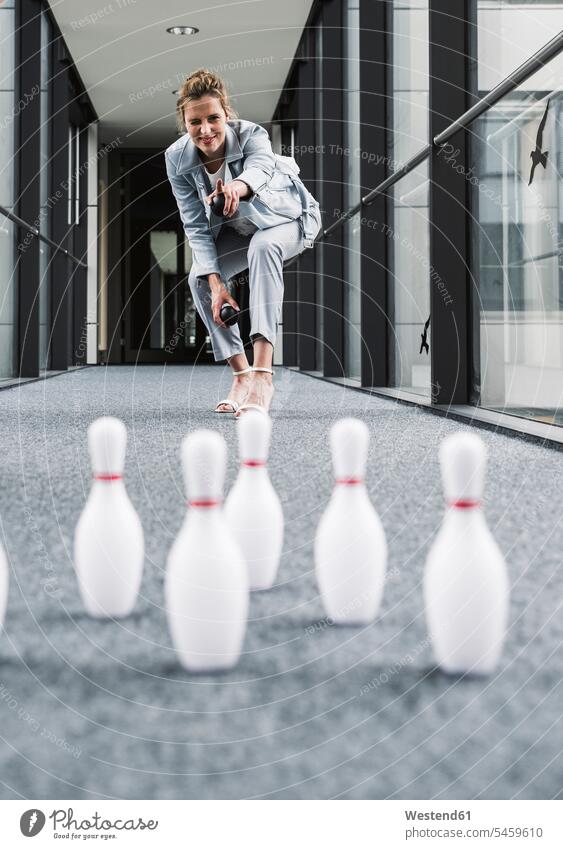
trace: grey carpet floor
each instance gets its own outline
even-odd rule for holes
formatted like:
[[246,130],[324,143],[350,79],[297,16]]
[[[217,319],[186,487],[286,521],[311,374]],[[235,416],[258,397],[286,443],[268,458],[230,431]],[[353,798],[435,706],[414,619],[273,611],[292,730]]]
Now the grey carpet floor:
[[[282,500],[286,521],[285,549],[276,588],[252,596],[244,654],[235,671],[215,677],[189,675],[176,664],[163,611],[163,578],[167,553],[183,518],[184,504],[179,456],[179,443],[187,431],[200,425],[220,429],[231,447],[227,480],[232,483],[237,470],[234,421],[210,413],[230,382],[223,367],[139,367],[89,368],[0,393],[0,510],[2,538],[10,563],[11,580],[5,630],[0,636],[0,791],[2,798],[503,798],[563,798],[562,710],[563,454],[516,437],[480,431],[490,450],[485,503],[489,522],[507,558],[512,587],[510,628],[501,669],[487,681],[449,678],[434,669],[424,621],[421,584],[425,556],[444,511],[436,451],[441,439],[461,426],[419,408],[379,399],[282,369],[277,372],[271,474]],[[313,575],[313,534],[330,494],[332,478],[326,433],[341,415],[360,416],[371,428],[368,488],[384,524],[391,552],[382,613],[368,629],[327,626]],[[124,621],[105,623],[89,619],[82,609],[72,566],[72,537],[91,479],[84,432],[92,419],[105,413],[122,417],[129,432],[125,483],[144,524],[147,551],[141,596],[134,614]]]

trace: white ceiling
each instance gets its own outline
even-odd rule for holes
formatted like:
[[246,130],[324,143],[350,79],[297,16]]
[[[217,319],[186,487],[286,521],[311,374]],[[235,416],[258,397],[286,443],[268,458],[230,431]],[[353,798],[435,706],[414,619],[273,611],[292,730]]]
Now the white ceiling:
[[[107,143],[119,137],[122,147],[166,146],[176,138],[175,109],[176,96],[171,93],[189,73],[201,66],[208,67],[223,76],[233,97],[233,103],[240,117],[265,124],[271,119],[313,0],[227,0],[207,6],[195,0],[88,0],[54,0],[50,5],[73,59],[100,119],[100,142]],[[175,24],[199,27],[199,34],[180,37],[167,34],[166,28]]]

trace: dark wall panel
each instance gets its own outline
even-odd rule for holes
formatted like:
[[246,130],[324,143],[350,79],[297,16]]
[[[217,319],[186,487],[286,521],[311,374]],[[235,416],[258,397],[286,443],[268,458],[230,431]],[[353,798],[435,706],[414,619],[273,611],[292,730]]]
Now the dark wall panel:
[[[39,240],[28,231],[20,228],[18,235],[19,256],[18,261],[18,374],[23,377],[33,377],[39,374]],[[19,115],[19,148],[17,160],[17,213],[23,220],[36,227],[40,226],[40,97],[32,97]],[[40,79],[41,20],[38,14],[38,4],[32,0],[22,0],[18,5],[17,63],[19,91],[25,93],[33,92]]]
[[[468,182],[460,171],[467,166],[466,132],[460,130],[444,148],[433,153],[430,163],[430,251],[432,400],[438,404],[466,404],[469,400],[468,320],[469,316],[469,247],[467,233]],[[468,0],[430,0],[430,133],[433,138],[469,107],[471,95],[468,80],[468,34],[467,30]]]

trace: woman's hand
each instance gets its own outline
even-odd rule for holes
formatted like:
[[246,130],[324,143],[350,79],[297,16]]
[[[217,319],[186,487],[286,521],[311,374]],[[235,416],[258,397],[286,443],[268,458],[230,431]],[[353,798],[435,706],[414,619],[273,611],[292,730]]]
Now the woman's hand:
[[224,194],[225,198],[225,202],[223,216],[228,217],[232,217],[237,211],[239,207],[240,198],[246,196],[250,191],[248,185],[242,181],[236,180],[226,184],[218,178],[215,190],[206,198],[209,205],[211,205],[213,198],[220,194]]
[[211,302],[213,319],[216,324],[222,327],[226,327],[220,317],[220,310],[224,303],[228,303],[238,311],[239,307],[235,299],[231,296],[218,275],[209,275],[208,278],[211,294]]

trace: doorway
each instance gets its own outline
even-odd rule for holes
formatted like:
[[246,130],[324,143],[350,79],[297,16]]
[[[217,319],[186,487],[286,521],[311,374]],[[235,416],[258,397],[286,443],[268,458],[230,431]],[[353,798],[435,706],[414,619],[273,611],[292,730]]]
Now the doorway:
[[153,227],[149,221],[135,220],[132,227],[125,295],[125,361],[137,363],[158,363],[162,362],[189,363],[209,359],[208,343],[205,328],[196,311],[188,282],[188,277],[191,265],[191,252],[183,231],[159,226]]
[[162,151],[126,150],[113,152],[108,158],[109,209],[108,214],[108,337],[107,362],[130,364],[189,363],[214,363],[206,328],[196,312],[188,282],[192,261],[192,255],[168,180]]

